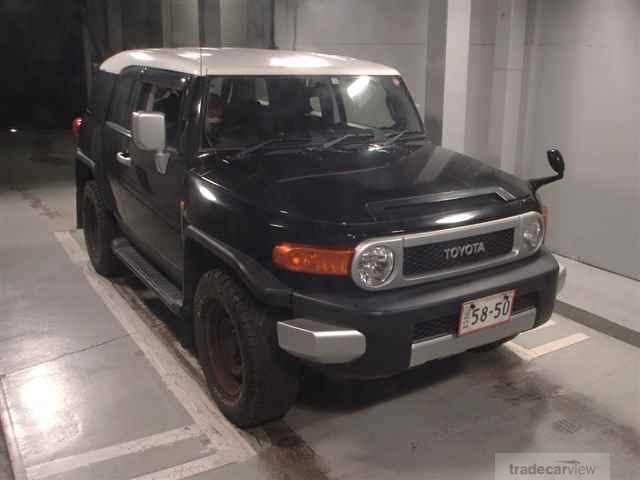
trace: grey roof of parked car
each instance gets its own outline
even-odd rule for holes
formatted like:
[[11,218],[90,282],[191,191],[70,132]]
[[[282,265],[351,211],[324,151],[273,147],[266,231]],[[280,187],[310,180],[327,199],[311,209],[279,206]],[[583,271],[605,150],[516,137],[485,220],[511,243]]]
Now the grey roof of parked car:
[[145,66],[174,71],[196,76],[211,75],[400,75],[396,69],[388,66],[349,57],[320,53],[296,51],[238,48],[194,48],[148,49],[123,51],[109,58],[100,66],[101,70],[118,74],[124,69],[130,66]]

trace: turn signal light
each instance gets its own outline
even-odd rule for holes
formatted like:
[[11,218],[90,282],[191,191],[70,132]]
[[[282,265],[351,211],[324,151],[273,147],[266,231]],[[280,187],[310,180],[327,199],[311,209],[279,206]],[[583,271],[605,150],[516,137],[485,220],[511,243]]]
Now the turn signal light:
[[549,218],[549,209],[547,206],[543,206],[542,209],[543,221],[545,232],[546,232],[548,228]]
[[321,247],[306,245],[287,243],[277,244],[273,249],[272,256],[274,264],[284,269],[291,271],[322,275],[348,276],[354,253],[353,249]]

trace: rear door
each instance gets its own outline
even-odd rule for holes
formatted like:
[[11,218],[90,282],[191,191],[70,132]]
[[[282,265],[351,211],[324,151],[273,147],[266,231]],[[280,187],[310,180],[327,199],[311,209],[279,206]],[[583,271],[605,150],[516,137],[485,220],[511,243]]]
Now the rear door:
[[139,213],[138,198],[140,194],[136,172],[131,161],[130,150],[132,144],[131,123],[131,114],[134,109],[134,102],[137,97],[138,80],[141,69],[137,67],[131,67],[124,70],[118,78],[107,115],[107,121],[105,122],[103,146],[103,160],[105,164],[108,179],[113,193],[118,221],[129,238],[134,231]]
[[132,143],[129,151],[137,183],[135,190],[142,208],[136,219],[136,234],[155,261],[177,284],[181,281],[183,255],[181,233],[181,210],[180,205],[186,172],[184,137],[186,117],[187,88],[191,82],[191,77],[174,72],[145,69],[138,79],[136,107],[136,111],[159,112],[165,114],[166,138],[166,149],[164,153],[170,155],[165,170],[163,164],[156,161],[157,152],[142,150]]

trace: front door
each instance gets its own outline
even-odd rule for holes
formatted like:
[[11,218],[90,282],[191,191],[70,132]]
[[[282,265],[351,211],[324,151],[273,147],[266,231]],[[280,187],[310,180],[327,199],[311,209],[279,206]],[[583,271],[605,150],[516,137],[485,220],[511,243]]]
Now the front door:
[[[138,111],[159,112],[165,114],[166,138],[166,152],[158,152],[142,150],[132,141],[129,152],[136,174],[137,187],[140,197],[140,203],[143,208],[138,219],[138,225],[134,226],[138,240],[151,255],[153,260],[177,283],[181,282],[183,255],[181,228],[181,210],[180,206],[187,168],[182,140],[185,121],[186,90],[192,79],[182,74],[145,69],[138,80],[136,105]],[[168,154],[168,162],[158,161],[157,154]]]

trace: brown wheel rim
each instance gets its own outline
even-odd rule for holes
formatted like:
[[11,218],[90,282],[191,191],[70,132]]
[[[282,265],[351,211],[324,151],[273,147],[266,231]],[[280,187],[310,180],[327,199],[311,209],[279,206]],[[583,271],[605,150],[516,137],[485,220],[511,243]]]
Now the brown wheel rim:
[[229,400],[233,401],[238,399],[240,395],[243,381],[243,362],[237,332],[227,311],[219,303],[215,303],[207,310],[206,321],[206,336],[209,361],[217,383],[224,397]]

